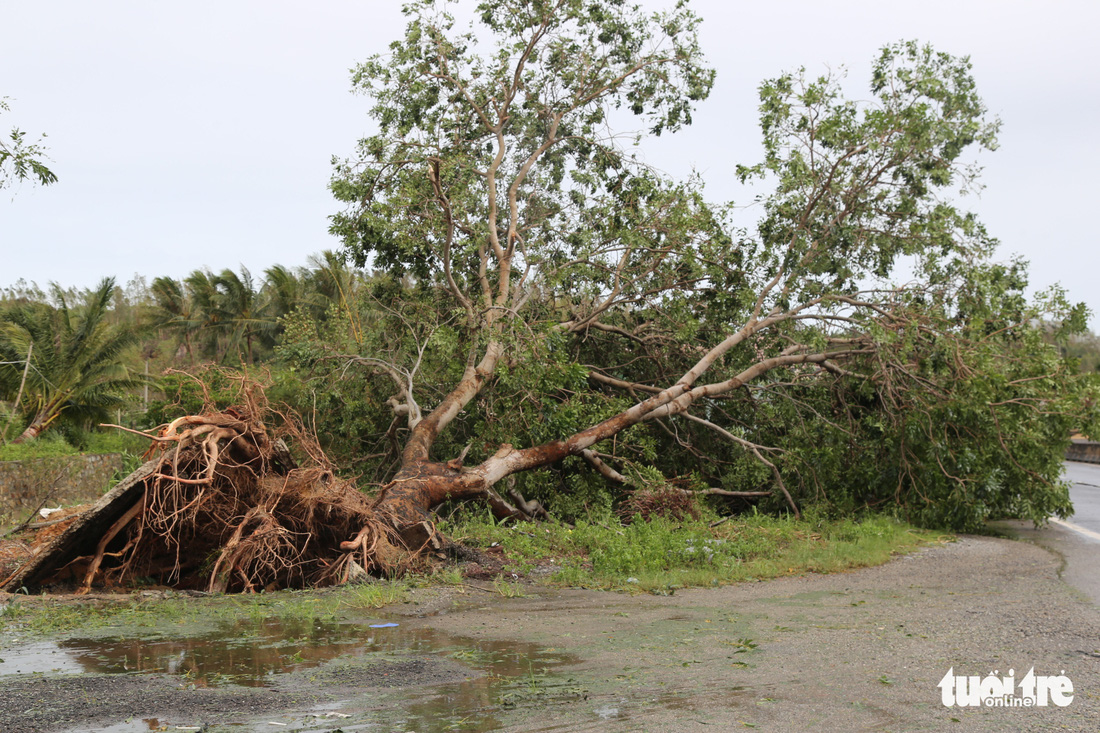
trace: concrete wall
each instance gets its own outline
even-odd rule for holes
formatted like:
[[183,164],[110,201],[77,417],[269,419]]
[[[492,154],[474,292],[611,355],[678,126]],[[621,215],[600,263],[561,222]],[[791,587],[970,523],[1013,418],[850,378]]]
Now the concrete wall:
[[5,515],[21,520],[44,500],[49,507],[88,503],[94,501],[106,491],[108,482],[123,465],[121,454],[89,454],[84,455],[31,459],[20,461],[0,461],[0,521]]
[[1089,441],[1078,439],[1074,439],[1066,454],[1066,460],[1093,463],[1100,463],[1100,442]]

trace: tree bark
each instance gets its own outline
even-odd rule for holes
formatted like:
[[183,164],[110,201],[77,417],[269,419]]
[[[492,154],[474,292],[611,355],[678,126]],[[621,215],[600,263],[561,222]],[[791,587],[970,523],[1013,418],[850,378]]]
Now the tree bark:
[[423,418],[413,429],[402,455],[402,470],[420,465],[428,461],[431,448],[439,434],[481,390],[492,375],[504,351],[502,343],[491,341],[488,346],[481,361],[475,366],[468,366],[458,384],[427,417]]
[[48,424],[47,416],[38,413],[24,431],[18,436],[12,442],[17,444],[36,439],[45,429]]

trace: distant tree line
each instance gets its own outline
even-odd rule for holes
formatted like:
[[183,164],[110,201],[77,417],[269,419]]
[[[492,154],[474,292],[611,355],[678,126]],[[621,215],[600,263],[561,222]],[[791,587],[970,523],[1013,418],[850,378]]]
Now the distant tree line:
[[123,287],[108,278],[91,290],[65,289],[55,283],[44,289],[33,283],[19,282],[0,291],[0,436],[11,442],[26,442],[53,428],[79,441],[79,434],[122,413],[139,416],[150,404],[150,392],[159,401],[159,375],[168,369],[187,369],[206,364],[241,367],[271,362],[283,328],[282,319],[293,312],[320,323],[354,303],[367,276],[332,252],[323,252],[303,267],[272,266],[259,281],[246,269],[196,270],[184,278],[157,277],[149,284],[140,275]]

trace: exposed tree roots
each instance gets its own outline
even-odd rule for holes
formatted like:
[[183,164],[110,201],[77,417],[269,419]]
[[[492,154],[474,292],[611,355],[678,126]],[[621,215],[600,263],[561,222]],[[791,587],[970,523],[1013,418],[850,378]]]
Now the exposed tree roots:
[[[94,506],[52,529],[50,542],[36,543],[34,555],[3,583],[7,591],[53,584],[74,584],[83,593],[94,587],[129,587],[144,582],[211,591],[234,592],[337,584],[366,572],[377,575],[399,572],[425,548],[410,545],[387,510],[346,482],[336,477],[314,441],[290,419],[268,409],[259,386],[241,380],[241,406],[179,418],[148,437],[154,442],[147,463]],[[281,436],[296,437],[296,443],[310,459],[308,466],[298,466]],[[278,434],[270,434],[263,420],[274,414],[284,423]],[[434,538],[434,527],[424,527],[425,544]]]

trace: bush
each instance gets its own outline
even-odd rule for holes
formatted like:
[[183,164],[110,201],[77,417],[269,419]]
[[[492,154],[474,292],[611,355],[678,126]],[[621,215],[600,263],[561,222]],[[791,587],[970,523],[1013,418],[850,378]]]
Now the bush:
[[46,435],[38,439],[24,443],[16,444],[10,443],[0,446],[0,461],[19,461],[33,459],[75,455],[80,452],[61,435],[56,433]]

